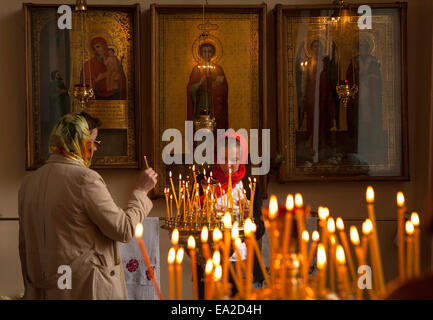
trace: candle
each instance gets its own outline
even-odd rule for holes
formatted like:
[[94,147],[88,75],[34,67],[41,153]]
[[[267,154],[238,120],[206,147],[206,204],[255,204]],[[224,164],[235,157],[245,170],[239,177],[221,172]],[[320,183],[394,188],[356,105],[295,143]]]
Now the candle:
[[253,222],[249,218],[245,220],[244,228],[244,232],[246,237],[247,254],[246,275],[246,282],[245,286],[246,290],[246,299],[247,297],[247,300],[251,293],[252,289],[252,273],[254,250],[253,246],[252,239],[254,235],[253,231],[254,225],[253,227]]
[[193,280],[193,294],[194,300],[198,300],[198,286],[197,269],[196,256],[195,247],[196,245],[195,240],[193,236],[189,236],[187,245],[189,250],[191,261],[191,268]]
[[406,248],[407,252],[406,263],[407,263],[406,268],[406,273],[407,279],[411,279],[413,276],[413,250],[414,252],[413,244],[414,226],[412,222],[410,221],[406,221],[405,227],[406,233]]
[[207,261],[205,267],[205,300],[208,300],[213,299],[214,293],[214,282],[212,278],[213,268],[213,263],[211,259],[207,259]]
[[172,203],[173,197],[174,196],[170,195],[170,219],[174,218],[173,217],[173,210],[172,210],[173,208]]
[[170,214],[169,209],[170,209],[168,200],[169,188],[164,188],[164,193],[166,201],[166,220],[169,220],[170,218]]
[[282,254],[283,258],[282,269],[281,292],[281,296],[286,297],[286,289],[287,267],[287,260],[289,256],[290,240],[291,231],[292,227],[292,214],[294,207],[294,200],[293,195],[289,194],[286,198],[285,206],[286,210],[284,218],[283,240],[282,247]]
[[181,202],[182,187],[181,186],[182,178],[182,174],[179,174],[179,182],[178,180],[179,189],[178,187],[179,192],[178,201],[179,199],[178,209],[178,211],[182,203]]
[[345,253],[345,257],[347,257],[347,260],[352,280],[354,281],[356,279],[356,275],[352,257],[350,250],[349,245],[344,228],[344,223],[342,218],[338,217],[336,220],[336,226],[339,231],[339,236],[343,246]]
[[178,206],[178,201],[177,199],[175,190],[172,178],[172,173],[170,170],[169,175],[170,181],[172,188],[173,193],[176,205],[177,208]]
[[318,246],[317,251],[317,256],[318,278],[318,288],[317,297],[320,298],[326,295],[325,287],[326,275],[325,277],[326,271],[326,267],[327,261],[325,249],[323,244],[321,242]]
[[371,251],[374,257],[374,261],[378,283],[378,290],[381,294],[385,291],[385,287],[382,264],[380,254],[379,240],[378,239],[377,228],[374,207],[374,192],[373,187],[369,186],[366,191],[366,195],[368,214],[372,224],[371,247]]
[[[272,285],[273,286],[275,285],[277,274],[275,268],[275,263],[274,263],[277,251],[277,250],[276,223],[275,219],[278,213],[278,201],[276,195],[271,195],[269,202],[269,208],[268,215],[270,223],[269,224],[270,251],[270,269]],[[251,219],[249,218],[251,222]],[[252,240],[249,241],[252,242]]]
[[141,238],[143,233],[143,225],[140,223],[138,223],[135,229],[135,236],[139,245],[141,251],[144,258],[145,263],[151,278],[156,292],[160,300],[164,299],[163,298],[158,284],[154,275],[153,267],[151,265],[150,260],[148,256],[147,251]]
[[231,216],[229,212],[226,212],[223,217],[224,235],[224,244],[223,249],[224,247],[223,253],[224,257],[223,262],[223,287],[224,293],[228,293],[227,289],[228,287],[228,282],[229,276],[228,278],[229,272],[228,274],[229,262],[229,256],[231,245],[231,231],[232,225]]
[[168,264],[169,282],[169,300],[173,300],[174,298],[174,265],[173,265],[175,260],[176,254],[175,248],[172,247],[169,251],[167,260]]
[[327,226],[327,230],[329,235],[330,246],[329,253],[330,257],[329,262],[329,274],[330,288],[331,292],[335,292],[335,250],[336,246],[335,229],[335,224],[334,220],[331,216],[328,220]]
[[420,230],[419,225],[420,227],[420,221],[419,216],[416,212],[412,212],[411,217],[411,221],[414,227],[414,276],[419,278],[420,274]]
[[239,249],[242,243],[239,237],[233,237],[234,241],[234,245],[236,257],[236,275],[238,279],[239,287],[239,294],[242,298],[244,294],[243,282],[242,273],[242,258]]
[[216,251],[217,249],[218,251],[220,242],[223,238],[223,236],[221,230],[217,227],[213,230],[213,237],[214,247]]
[[404,196],[402,192],[398,192],[397,195],[397,204],[398,208],[397,212],[398,220],[398,255],[399,275],[400,281],[404,281],[405,277],[404,262],[405,261],[404,252],[405,248],[404,247],[404,224],[405,200]]
[[149,167],[149,165],[147,160],[147,156],[144,156],[144,158],[147,170]]
[[317,245],[320,238],[319,232],[315,230],[312,234],[312,241],[310,249],[308,254],[307,265],[310,266],[312,262],[314,255],[316,251]]
[[182,297],[182,263],[184,254],[184,250],[181,246],[177,251],[176,256],[176,299],[181,301]]
[[207,226],[204,226],[202,229],[201,234],[201,238],[203,255],[206,261],[210,258],[210,251],[208,243],[208,230]]
[[304,214],[303,199],[301,194],[297,193],[296,195],[295,193],[295,214],[297,223],[298,231],[298,243],[301,244],[302,242],[302,231],[305,229],[304,224]]
[[309,266],[307,263],[307,247],[309,239],[309,235],[308,231],[304,230],[302,233],[301,250],[301,261],[302,273],[303,283],[308,283],[308,274]]
[[221,256],[219,250],[215,250],[212,257],[212,261],[214,266],[215,267],[219,265],[220,265],[221,261]]
[[[259,248],[258,244],[255,238],[255,236],[251,236],[251,239],[255,253],[256,253],[256,257],[260,267],[266,283],[268,287],[271,287],[271,283],[269,279],[268,274],[266,271],[266,269],[264,263],[262,259],[262,255]],[[252,225],[252,229],[253,235],[255,234],[256,230],[256,226],[253,222]]]
[[[372,225],[371,220],[367,218],[363,223],[362,226],[363,237],[362,240],[362,245],[364,261],[366,262],[367,256],[368,251],[370,251],[370,258],[373,271],[373,277],[374,289],[377,284],[377,276],[375,272],[374,271],[374,267],[373,256],[370,247],[370,250],[368,250],[368,244],[370,241],[372,229]],[[368,290],[369,293],[373,291],[374,290]],[[371,293],[369,297],[372,297]]]
[[324,245],[325,254],[327,252],[328,242],[327,222],[327,220],[329,216],[329,210],[328,208],[319,206],[318,208],[319,224],[322,236],[322,242]]
[[341,295],[343,299],[350,299],[350,289],[348,279],[348,275],[346,266],[346,262],[344,250],[342,246],[338,245],[336,249],[337,271],[338,278],[340,286],[339,285],[340,291],[340,295]]
[[221,265],[217,265],[214,269],[214,276],[216,299],[220,300],[223,296],[223,291],[221,288],[221,284],[222,270]]
[[251,193],[249,211],[249,218],[251,218],[253,217],[254,201],[256,185],[256,178],[254,178],[252,186]]
[[[361,266],[365,265],[365,261],[361,246],[360,247],[360,243],[359,234],[357,229],[355,226],[351,226],[350,229],[350,238],[355,250],[355,253],[357,257],[358,263],[358,269],[360,265]],[[356,299],[361,301],[362,297],[362,292],[358,284],[358,278],[354,278],[353,280],[354,282],[353,287],[356,288]]]

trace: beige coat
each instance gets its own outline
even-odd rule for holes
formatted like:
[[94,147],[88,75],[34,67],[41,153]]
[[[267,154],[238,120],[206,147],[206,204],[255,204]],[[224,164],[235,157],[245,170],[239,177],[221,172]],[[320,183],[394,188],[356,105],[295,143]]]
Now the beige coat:
[[[101,176],[95,171],[84,167],[77,162],[59,155],[51,155],[47,164],[26,177],[19,191],[19,214],[20,220],[19,247],[26,299],[126,299],[127,295],[120,252],[116,241],[127,242],[133,238],[136,224],[144,220],[154,205],[143,191],[134,190],[126,211],[119,208],[113,200]],[[63,273],[57,273],[60,265],[69,265],[72,271],[72,289],[59,289],[58,282]]]

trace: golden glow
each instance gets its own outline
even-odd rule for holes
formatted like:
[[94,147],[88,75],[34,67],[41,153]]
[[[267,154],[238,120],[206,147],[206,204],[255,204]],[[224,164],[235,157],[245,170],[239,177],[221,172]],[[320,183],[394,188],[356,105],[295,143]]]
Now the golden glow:
[[410,221],[406,221],[405,228],[407,234],[409,235],[413,235],[414,231],[414,226],[412,222]]
[[302,233],[302,239],[306,242],[310,241],[309,240],[309,235],[308,231],[304,230]]
[[135,237],[140,239],[142,237],[143,231],[143,227],[142,223],[138,223],[136,226],[135,231]]
[[232,230],[231,231],[231,235],[233,239],[235,239],[239,237],[239,232],[238,221],[235,221],[233,224]]
[[219,266],[216,266],[214,273],[214,280],[216,281],[220,281],[222,277],[222,269],[221,265],[217,265]]
[[344,223],[342,219],[343,218],[338,217],[336,220],[336,226],[339,231],[343,231],[344,229]]
[[269,202],[269,217],[271,220],[275,218],[277,214],[278,210],[278,201],[276,196],[275,195],[271,195]]
[[319,219],[322,220],[326,220],[328,218],[329,214],[329,209],[327,207],[323,207],[319,206],[318,211]]
[[213,234],[213,242],[216,243],[222,240],[223,235],[222,234],[222,233],[218,227],[214,229]]
[[402,192],[398,192],[397,195],[397,204],[399,207],[403,207],[405,203],[405,201],[404,194]]
[[295,204],[296,208],[302,208],[303,206],[303,199],[301,194],[300,193],[296,193],[298,194],[295,194]]
[[412,212],[411,217],[411,221],[415,227],[418,227],[420,223],[420,221],[419,216],[417,212]]
[[176,256],[176,262],[177,264],[181,264],[183,260],[184,254],[184,250],[181,246],[177,251]]
[[373,227],[372,223],[370,219],[366,219],[362,225],[362,230],[363,234],[367,235],[371,233]]
[[326,260],[327,260],[324,246],[321,242],[318,246],[317,251],[317,265],[319,269],[324,269],[326,266]]
[[345,264],[346,262],[344,250],[342,246],[340,245],[338,245],[336,251],[336,255],[337,263],[341,264]]
[[192,249],[191,250],[195,249],[196,243],[194,238],[191,234],[188,239],[187,245],[188,249]]
[[330,241],[332,245],[335,245],[336,244],[336,240],[335,235],[331,234],[330,237]]
[[290,194],[286,197],[286,201],[285,206],[288,211],[292,211],[294,207],[294,199],[292,194]]
[[168,264],[173,264],[175,260],[176,256],[176,252],[174,248],[171,248],[168,253],[168,257],[167,260]]
[[231,216],[229,212],[226,212],[223,217],[223,222],[224,228],[229,229],[232,227]]
[[335,223],[333,218],[331,216],[328,220],[327,225],[328,232],[333,233],[335,232]]
[[212,271],[213,267],[213,263],[211,259],[208,259],[205,266],[205,271],[206,275],[210,275]]
[[352,244],[356,246],[360,244],[360,241],[358,231],[356,227],[355,226],[351,226],[350,229],[350,237]]
[[212,259],[214,266],[220,265],[221,260],[221,256],[219,251],[217,250],[216,250],[213,255]]
[[177,245],[179,241],[179,231],[176,227],[172,232],[171,241],[173,245]]
[[240,238],[238,237],[236,238],[235,239],[235,245],[237,249],[240,245],[241,247],[242,242]]
[[312,240],[315,242],[319,241],[320,237],[319,232],[317,231],[313,231],[312,236]]
[[207,226],[205,226],[202,228],[201,235],[201,241],[203,242],[207,242],[208,240],[208,230]]
[[245,220],[244,227],[244,232],[247,237],[249,237],[252,233],[254,228],[253,223],[250,218],[248,218]]
[[375,198],[375,195],[374,190],[372,186],[368,186],[366,192],[366,201],[369,203],[373,203]]

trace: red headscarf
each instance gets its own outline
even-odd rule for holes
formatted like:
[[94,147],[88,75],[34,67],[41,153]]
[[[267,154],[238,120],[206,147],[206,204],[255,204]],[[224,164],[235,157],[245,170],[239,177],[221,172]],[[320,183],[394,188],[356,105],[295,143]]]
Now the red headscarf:
[[[245,175],[246,169],[244,164],[247,157],[248,149],[247,143],[244,137],[238,133],[230,131],[219,136],[215,144],[214,158],[213,175],[218,181],[221,185],[221,189],[227,194],[229,176],[224,173],[218,163],[217,158],[217,151],[219,143],[227,138],[231,139],[235,139],[239,141],[241,146],[241,163],[237,172],[232,172],[231,177],[232,187],[236,185],[243,179]],[[215,191],[216,191],[216,197],[219,198],[221,196],[219,187],[217,187]],[[203,202],[204,195],[199,199]]]
[[102,45],[104,48],[104,55],[107,56],[108,54],[108,45],[106,40],[102,37],[96,37],[91,40],[91,46],[93,50],[94,45],[98,44],[98,43]]

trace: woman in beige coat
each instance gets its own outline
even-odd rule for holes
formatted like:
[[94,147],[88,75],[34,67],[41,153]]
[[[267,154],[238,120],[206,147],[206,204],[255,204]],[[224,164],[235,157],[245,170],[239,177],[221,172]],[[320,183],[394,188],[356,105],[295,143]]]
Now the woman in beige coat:
[[19,191],[19,214],[20,220],[19,247],[25,291],[24,299],[127,299],[123,269],[117,241],[129,242],[133,237],[136,224],[143,221],[152,208],[152,203],[146,194],[157,184],[157,174],[151,168],[144,171],[140,177],[125,210],[118,207],[113,200],[101,176],[89,168],[93,153],[97,148],[97,132],[101,122],[85,113],[69,114],[61,118],[52,131],[50,138],[50,158],[46,164],[26,177]]

